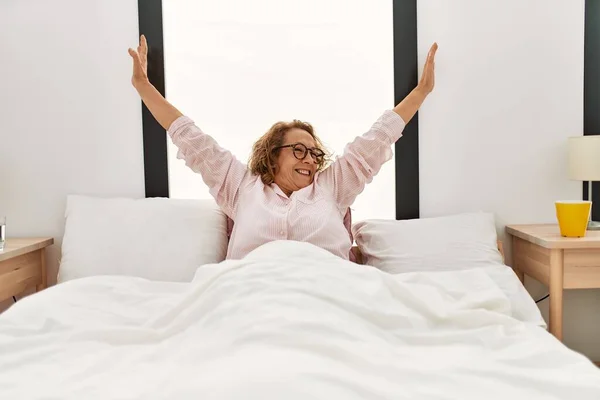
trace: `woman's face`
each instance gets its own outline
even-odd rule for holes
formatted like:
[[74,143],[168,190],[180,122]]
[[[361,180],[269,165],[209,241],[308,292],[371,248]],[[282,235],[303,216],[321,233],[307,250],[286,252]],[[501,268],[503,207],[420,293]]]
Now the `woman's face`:
[[311,134],[299,128],[291,128],[285,135],[282,146],[295,145],[294,147],[286,147],[280,148],[275,171],[274,181],[282,190],[286,195],[290,196],[293,191],[299,190],[310,185],[313,181],[318,165],[316,157],[312,155],[310,150],[321,155],[323,153],[318,149],[315,141]]

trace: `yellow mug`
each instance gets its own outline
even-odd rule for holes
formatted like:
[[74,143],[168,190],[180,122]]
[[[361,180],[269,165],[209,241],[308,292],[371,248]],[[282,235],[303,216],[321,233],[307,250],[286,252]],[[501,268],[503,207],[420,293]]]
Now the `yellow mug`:
[[591,201],[579,200],[556,201],[555,203],[556,213],[561,235],[565,237],[585,237],[586,232],[591,210]]

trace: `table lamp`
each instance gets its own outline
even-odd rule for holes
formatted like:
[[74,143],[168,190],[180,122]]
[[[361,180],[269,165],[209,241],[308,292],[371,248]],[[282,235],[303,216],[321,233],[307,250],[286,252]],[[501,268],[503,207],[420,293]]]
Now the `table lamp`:
[[[568,156],[569,178],[573,180],[588,181],[588,200],[592,201],[592,181],[600,181],[600,135],[583,135],[585,136],[570,137],[568,140]],[[590,219],[587,230],[600,230],[600,222],[596,222],[592,220],[590,211]]]

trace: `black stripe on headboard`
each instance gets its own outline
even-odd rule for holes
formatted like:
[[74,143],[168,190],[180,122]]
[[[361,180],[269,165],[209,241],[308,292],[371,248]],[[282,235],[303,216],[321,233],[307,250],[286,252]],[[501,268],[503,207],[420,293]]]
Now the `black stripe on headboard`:
[[[165,131],[142,102],[143,143],[144,161],[145,197],[169,197],[168,165],[167,152],[167,136]],[[162,0],[138,0],[139,33],[145,35],[148,41],[148,76],[150,81],[163,96],[165,96],[164,49],[162,15]]]
[[[395,104],[399,103],[418,83],[417,34],[417,0],[393,0],[393,9],[394,53],[394,84]],[[395,182],[396,220],[418,218],[420,213],[419,204],[419,157],[418,112],[405,128],[402,138],[395,143]]]
[[[585,19],[584,72],[584,135],[596,135],[600,134],[600,1],[594,0],[587,0],[585,3]],[[592,187],[592,220],[600,220],[600,182],[593,182]],[[583,195],[585,199],[589,199],[588,194],[588,182],[583,182]]]

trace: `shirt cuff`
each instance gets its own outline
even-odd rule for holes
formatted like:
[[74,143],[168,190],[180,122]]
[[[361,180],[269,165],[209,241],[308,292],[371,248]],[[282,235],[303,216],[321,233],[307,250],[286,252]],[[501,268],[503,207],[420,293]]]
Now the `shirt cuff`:
[[376,123],[376,128],[380,130],[386,134],[390,138],[391,142],[390,144],[393,144],[402,137],[403,130],[405,129],[406,124],[404,120],[394,111],[390,109],[385,111],[380,117]]

